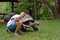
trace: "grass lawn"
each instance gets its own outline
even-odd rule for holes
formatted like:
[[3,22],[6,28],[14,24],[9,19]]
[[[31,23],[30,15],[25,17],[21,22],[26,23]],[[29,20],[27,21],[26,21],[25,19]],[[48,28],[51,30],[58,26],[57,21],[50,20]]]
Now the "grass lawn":
[[24,33],[20,35],[16,35],[16,36],[12,33],[10,33],[6,32],[5,27],[6,29],[6,25],[2,24],[0,24],[0,40],[60,40],[60,20],[40,20],[39,23],[39,27],[38,25],[39,31],[33,31],[34,30],[32,28],[27,30],[33,30],[28,32],[24,32]]

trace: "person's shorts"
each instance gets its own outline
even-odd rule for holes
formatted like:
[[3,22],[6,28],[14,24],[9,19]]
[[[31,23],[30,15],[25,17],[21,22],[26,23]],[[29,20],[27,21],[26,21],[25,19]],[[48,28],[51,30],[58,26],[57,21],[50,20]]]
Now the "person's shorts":
[[13,20],[11,20],[9,24],[6,25],[8,25],[7,28],[9,30],[15,30],[17,25],[15,21]]
[[[8,24],[7,22],[7,29],[11,31],[12,32],[14,32],[17,26],[17,24],[14,20],[10,20]],[[23,31],[27,30],[26,29],[22,24],[20,30]]]

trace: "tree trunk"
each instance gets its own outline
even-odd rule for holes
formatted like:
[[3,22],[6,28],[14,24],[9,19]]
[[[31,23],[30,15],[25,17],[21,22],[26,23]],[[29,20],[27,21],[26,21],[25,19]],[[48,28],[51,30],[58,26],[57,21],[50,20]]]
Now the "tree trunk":
[[55,8],[53,9],[50,4],[49,4],[47,0],[40,0],[40,2],[45,4],[46,8],[51,12],[53,17],[56,18],[60,18],[60,0],[55,0]]
[[34,9],[35,19],[36,21],[36,0],[34,0]]
[[55,14],[54,10],[54,8],[53,10],[50,4],[49,4],[47,0],[40,0],[40,2],[44,4],[46,8],[50,11],[53,17],[55,17],[54,12]]
[[60,18],[60,0],[55,0],[55,4],[56,16],[55,14],[56,18]]

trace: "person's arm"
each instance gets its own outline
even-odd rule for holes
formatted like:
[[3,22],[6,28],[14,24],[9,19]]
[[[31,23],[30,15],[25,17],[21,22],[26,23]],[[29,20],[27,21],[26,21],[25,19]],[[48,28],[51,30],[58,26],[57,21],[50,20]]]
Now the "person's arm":
[[[20,19],[16,18],[13,19],[16,21],[17,25],[15,32],[16,35],[18,33],[20,28],[21,28],[22,22]],[[20,32],[22,33],[21,29]]]

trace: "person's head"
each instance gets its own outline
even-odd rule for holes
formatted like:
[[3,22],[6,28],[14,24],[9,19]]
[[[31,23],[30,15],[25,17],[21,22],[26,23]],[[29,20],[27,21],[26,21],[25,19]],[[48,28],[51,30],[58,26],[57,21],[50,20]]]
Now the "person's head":
[[25,12],[21,12],[20,15],[22,19],[25,15]]

